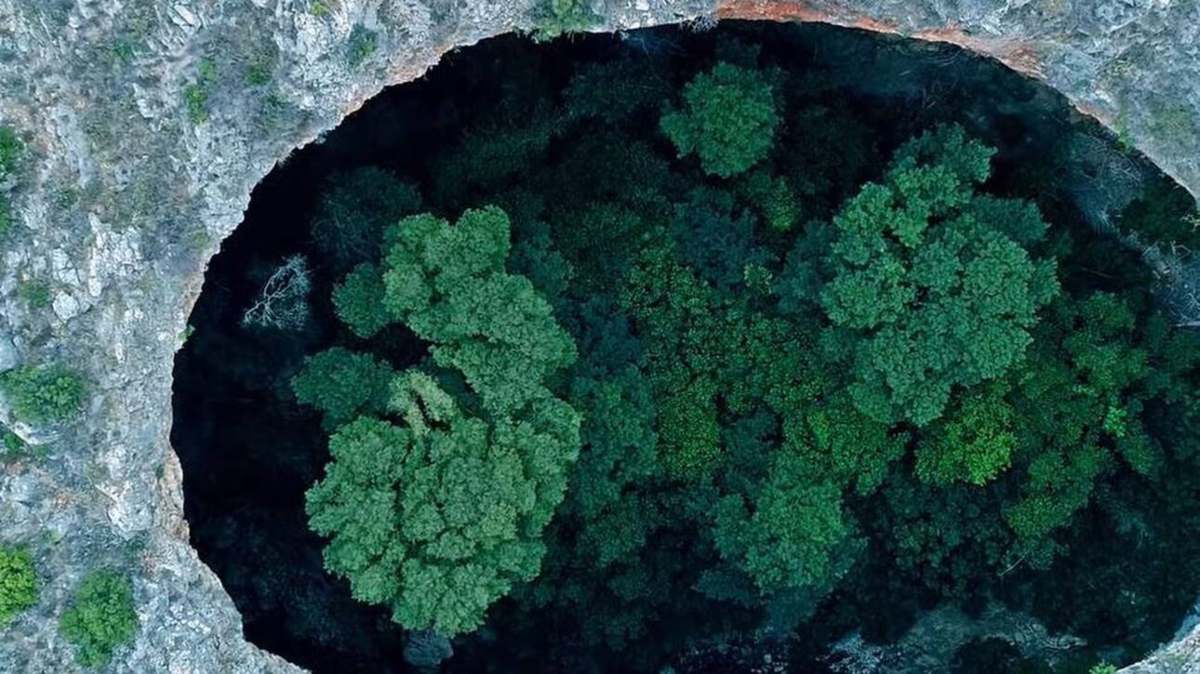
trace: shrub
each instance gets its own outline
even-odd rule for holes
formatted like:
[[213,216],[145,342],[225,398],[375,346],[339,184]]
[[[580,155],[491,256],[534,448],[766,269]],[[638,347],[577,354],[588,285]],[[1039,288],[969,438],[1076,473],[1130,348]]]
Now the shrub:
[[548,0],[546,7],[538,19],[539,24],[534,32],[537,40],[549,40],[567,33],[586,31],[597,23],[597,17],[588,6],[588,0]]
[[347,59],[350,66],[356,68],[366,61],[376,50],[378,46],[376,33],[360,25],[356,25],[349,35],[347,46]]
[[45,308],[51,304],[51,291],[50,284],[43,280],[30,279],[21,283],[18,292],[20,296],[27,304],[32,309],[40,309]]
[[8,459],[20,457],[26,453],[27,445],[17,434],[8,429],[3,429],[0,433],[0,459]]
[[0,237],[4,236],[7,232],[11,225],[12,219],[10,202],[6,194],[0,193]]
[[38,592],[37,579],[34,571],[32,558],[25,548],[0,546],[0,628],[6,625],[16,614],[29,608],[37,602]]
[[10,127],[0,126],[0,180],[15,173],[24,153],[24,145],[19,136]]
[[16,417],[31,423],[42,423],[66,420],[81,411],[86,395],[86,388],[79,374],[63,365],[54,364],[39,366],[23,366],[0,375],[0,387],[8,397]]
[[84,579],[77,590],[71,606],[63,613],[59,626],[60,631],[67,641],[77,647],[76,658],[79,664],[86,667],[103,666],[111,660],[116,648],[132,640],[138,626],[137,616],[133,606],[132,585],[127,577],[110,570],[102,570],[93,573]]
[[193,124],[200,124],[208,120],[208,104],[212,86],[216,83],[217,71],[215,62],[207,58],[199,64],[197,81],[185,88],[184,93],[185,104],[189,118]]
[[279,58],[278,50],[273,42],[267,41],[253,53],[249,55],[244,72],[245,81],[248,85],[259,87],[270,83]]

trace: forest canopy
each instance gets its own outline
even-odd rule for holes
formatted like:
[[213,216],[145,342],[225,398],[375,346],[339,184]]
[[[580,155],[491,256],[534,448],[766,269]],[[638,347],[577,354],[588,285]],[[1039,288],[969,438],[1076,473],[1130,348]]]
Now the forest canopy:
[[[812,76],[786,70],[750,43],[724,39],[707,56],[660,68],[620,56],[579,64],[556,86],[502,87],[494,105],[479,107],[427,171],[404,176],[380,165],[342,170],[329,178],[311,222],[312,328],[273,327],[293,348],[272,392],[289,412],[318,418],[327,463],[304,497],[306,525],[323,540],[323,566],[361,602],[381,606],[429,652],[482,652],[490,672],[570,662],[581,671],[657,671],[686,651],[750,640],[801,645],[858,630],[874,641],[896,639],[924,610],[945,602],[975,614],[994,604],[1031,613],[1051,627],[1128,658],[1151,647],[1175,626],[1141,617],[1154,602],[1190,603],[1187,589],[1164,597],[1166,566],[1141,567],[1106,550],[1127,545],[1144,559],[1200,555],[1175,522],[1198,522],[1200,335],[1175,326],[1134,254],[1116,237],[1103,238],[1028,175],[999,160],[997,147],[954,120],[931,120],[898,132],[825,99]],[[1124,221],[1164,238],[1184,231],[1180,212],[1134,200]],[[1128,594],[1122,606],[1089,593],[1098,578]],[[1200,589],[1200,568],[1192,561],[1172,582]]]

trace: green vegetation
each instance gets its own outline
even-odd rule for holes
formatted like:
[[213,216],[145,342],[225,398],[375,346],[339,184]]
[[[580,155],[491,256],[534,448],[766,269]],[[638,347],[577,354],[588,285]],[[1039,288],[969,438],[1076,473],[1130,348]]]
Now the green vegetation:
[[775,103],[777,73],[744,68],[721,61],[709,71],[697,75],[683,90],[683,110],[669,110],[661,117],[661,128],[682,156],[696,153],[705,172],[723,177],[728,177],[744,172],[767,155],[774,143],[774,137],[780,122]]
[[10,228],[12,224],[12,208],[8,196],[4,193],[0,191],[0,237],[4,236]]
[[132,586],[128,578],[114,571],[103,570],[92,573],[83,579],[76,591],[70,606],[63,614],[60,620],[59,629],[64,638],[76,648],[76,660],[82,667],[102,667],[111,660],[116,649],[132,640],[138,628],[138,618],[133,606]]
[[371,258],[377,254],[384,229],[402,217],[418,212],[421,207],[421,195],[414,186],[401,182],[392,174],[385,170],[373,167],[364,167],[343,174],[335,175],[322,195],[312,227],[312,235],[317,249],[339,273],[343,273],[358,263]]
[[38,460],[44,458],[48,453],[48,446],[43,444],[35,445],[28,444],[15,432],[7,428],[0,427],[0,462],[18,461],[30,459]]
[[4,628],[17,614],[35,605],[38,598],[38,583],[31,556],[26,548],[4,546],[0,545],[0,629]]
[[537,27],[535,31],[536,38],[540,40],[549,40],[565,34],[585,31],[596,25],[598,19],[590,8],[588,0],[546,0],[544,7],[537,17]]
[[129,37],[125,36],[121,36],[114,39],[110,48],[110,52],[114,62],[119,65],[126,65],[131,63],[137,52],[138,48],[138,44]]
[[[454,226],[427,214],[405,217],[382,233],[382,264],[357,266],[333,294],[339,316],[359,337],[370,337],[390,323],[401,322],[433,346],[427,365],[397,373],[371,356],[336,347],[311,357],[292,383],[297,399],[322,410],[326,427],[336,429],[330,439],[331,462],[322,481],[307,493],[310,527],[332,539],[324,554],[328,570],[349,579],[354,596],[365,602],[391,604],[395,621],[412,630],[431,629],[448,636],[479,628],[488,607],[513,587],[536,577],[544,547],[540,536],[565,490],[566,470],[578,451],[578,415],[544,386],[546,378],[575,359],[574,344],[552,318],[550,307],[526,278],[503,271],[509,252],[509,221],[503,210],[490,208],[465,212]],[[465,398],[461,403],[446,389],[451,388]]]
[[51,302],[51,288],[49,283],[43,280],[33,279],[29,279],[21,283],[18,290],[20,296],[32,310],[43,309],[49,306]]
[[[446,656],[448,639],[484,671],[664,671],[689,653],[731,653],[749,640],[814,649],[856,630],[871,642],[894,642],[926,609],[951,604],[974,616],[994,605],[1036,617],[1054,634],[1079,635],[1092,649],[1056,671],[1001,639],[978,639],[960,649],[951,671],[1080,672],[1100,655],[1124,662],[1169,637],[1200,588],[1200,451],[1200,334],[1178,328],[1157,302],[1154,281],[1133,251],[1090,230],[1080,209],[1052,187],[1025,150],[1002,142],[1009,133],[934,106],[898,123],[893,107],[839,102],[818,72],[782,67],[780,52],[713,38],[711,48],[677,58],[670,43],[638,45],[667,55],[646,62],[604,53],[560,78],[565,67],[531,58],[506,80],[487,67],[464,71],[495,86],[476,106],[453,100],[431,113],[430,154],[356,169],[337,156],[299,248],[313,263],[312,324],[253,338],[231,359],[228,335],[195,337],[209,364],[228,368],[281,437],[263,444],[263,428],[242,431],[239,447],[277,444],[259,460],[305,484],[307,526],[323,540],[323,569],[347,582],[354,600],[384,607],[431,662]],[[1122,210],[1117,229],[1155,241],[1189,243],[1193,204],[1185,194],[1155,186]],[[331,634],[323,602],[297,599],[312,634]],[[585,3],[562,2],[547,11],[582,23]],[[284,590],[275,589],[263,613],[274,616]],[[706,671],[743,671],[715,658]]]
[[184,88],[184,102],[189,119],[194,124],[201,124],[207,121],[209,112],[209,101],[213,88],[217,82],[217,64],[212,58],[205,58],[200,61],[197,71],[196,81]]
[[[330,539],[324,561],[365,602],[388,604],[401,625],[451,636],[475,630],[501,596],[516,598],[515,626],[531,624],[538,609],[576,623],[586,644],[628,654],[631,642],[646,655],[684,643],[643,643],[663,615],[699,634],[725,623],[750,627],[781,612],[786,629],[811,615],[836,588],[855,587],[854,568],[877,555],[948,597],[1017,565],[1043,570],[1066,552],[1060,538],[1103,482],[1121,474],[1155,480],[1172,461],[1147,410],[1193,403],[1187,380],[1200,358],[1194,334],[1172,331],[1141,294],[1082,289],[1073,281],[1070,241],[1048,239],[1049,226],[1035,203],[987,192],[994,150],[953,125],[938,125],[897,146],[868,183],[819,183],[795,167],[812,160],[780,147],[782,71],[752,66],[754,50],[742,50],[737,65],[720,60],[682,84],[681,104],[663,109],[660,126],[680,155],[673,164],[625,133],[652,105],[610,106],[588,100],[612,93],[571,87],[562,117],[538,103],[520,124],[485,122],[435,167],[433,206],[473,205],[455,224],[415,211],[424,202],[416,188],[379,169],[362,169],[333,180],[313,224],[315,243],[341,275],[331,302],[352,339],[312,357],[292,383],[298,400],[322,411],[333,461],[307,499],[311,527]],[[430,347],[427,358],[398,372],[386,360],[391,324],[401,323]],[[995,503],[984,513],[957,514],[962,501]],[[607,81],[594,66],[579,73],[587,82]],[[552,138],[580,136],[549,156]],[[889,531],[863,526],[868,516],[892,523]],[[805,144],[813,126],[788,142]]]
[[346,55],[347,61],[352,68],[356,68],[363,64],[377,49],[377,34],[364,26],[360,25],[355,25],[348,38],[346,48]]
[[279,58],[278,51],[273,43],[269,43],[252,54],[245,66],[244,74],[247,84],[258,87],[268,85],[271,81]]
[[0,446],[3,450],[3,456],[7,457],[22,454],[26,448],[26,443],[14,432],[6,428],[2,434],[2,442]]
[[11,198],[5,188],[5,182],[14,178],[19,170],[25,154],[25,146],[19,135],[12,128],[5,126],[0,126],[0,237],[4,236],[11,227],[13,220]]
[[80,412],[86,397],[86,388],[79,374],[60,364],[37,366],[21,366],[0,375],[0,387],[7,397],[15,415],[22,420],[36,424],[68,420]]
[[24,144],[19,135],[12,129],[6,126],[0,126],[0,182],[16,174],[25,153]]
[[883,184],[867,184],[834,218],[835,235],[831,246],[833,277],[821,294],[821,303],[833,325],[828,340],[845,342],[836,349],[852,356],[855,379],[849,390],[861,412],[887,424],[906,419],[922,427],[941,416],[955,386],[973,386],[1002,376],[1023,357],[1038,310],[1059,293],[1053,262],[1031,259],[1026,249],[1041,240],[1047,227],[1032,204],[976,196],[974,186],[988,178],[990,149],[964,139],[960,128],[944,128],[916,139],[899,149]]

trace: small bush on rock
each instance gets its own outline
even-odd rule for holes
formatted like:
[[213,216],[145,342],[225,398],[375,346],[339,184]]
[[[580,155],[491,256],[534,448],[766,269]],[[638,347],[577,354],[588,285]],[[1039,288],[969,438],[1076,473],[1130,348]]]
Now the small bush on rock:
[[34,571],[32,559],[28,551],[24,548],[0,546],[0,629],[8,624],[16,614],[27,609],[36,603],[38,594],[37,579]]
[[82,407],[86,393],[86,388],[79,374],[62,365],[55,364],[39,366],[24,366],[0,375],[0,387],[8,398],[14,413],[21,420],[35,424],[65,420],[77,414]]
[[132,586],[128,578],[111,570],[101,570],[93,573],[83,580],[76,593],[72,605],[63,615],[60,621],[60,631],[67,640],[76,647],[76,658],[78,663],[85,667],[103,666],[111,660],[116,648],[132,640],[138,625],[137,616],[133,607]]
[[8,176],[14,174],[24,153],[24,145],[19,136],[11,128],[0,126],[0,180],[4,180]]

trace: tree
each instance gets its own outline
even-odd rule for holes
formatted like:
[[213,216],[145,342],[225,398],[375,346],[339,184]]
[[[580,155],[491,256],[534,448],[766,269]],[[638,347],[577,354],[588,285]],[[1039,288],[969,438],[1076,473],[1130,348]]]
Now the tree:
[[1020,551],[1036,564],[1045,564],[1059,551],[1049,535],[1070,523],[1073,516],[1089,503],[1099,478],[1124,467],[1145,478],[1154,478],[1167,460],[1161,441],[1150,434],[1142,412],[1151,405],[1176,406],[1188,399],[1185,376],[1200,360],[1195,348],[1197,336],[1187,331],[1170,331],[1163,316],[1110,293],[1093,293],[1083,299],[1055,301],[1049,319],[1039,326],[1028,365],[1011,397],[1018,442],[1014,457],[1021,457],[1025,473],[1020,495],[1006,510],[1006,519],[1017,536]]
[[363,263],[358,265],[333,289],[333,302],[337,316],[356,335],[361,338],[370,338],[392,321],[382,304],[385,290],[378,267],[369,263]]
[[791,412],[783,415],[783,450],[801,456],[809,468],[809,480],[829,480],[840,486],[853,486],[856,492],[863,495],[871,493],[883,483],[888,474],[890,465],[904,454],[909,434],[893,431],[890,427],[863,414],[856,409],[848,396],[841,392],[833,393],[822,392],[821,401],[782,409]]
[[401,217],[417,212],[421,206],[421,195],[415,187],[402,181],[389,171],[374,167],[365,167],[333,176],[325,186],[311,228],[315,245],[336,272],[341,273],[360,262],[373,260],[379,253],[383,230]]
[[363,414],[377,414],[383,411],[391,394],[390,387],[394,372],[389,365],[369,354],[357,353],[341,347],[333,347],[307,358],[301,371],[292,378],[291,385],[297,401],[322,411],[325,429],[331,430]]
[[0,628],[4,627],[17,614],[33,606],[38,600],[38,584],[32,559],[27,548],[0,546]]
[[945,417],[931,426],[928,433],[917,446],[915,473],[923,481],[935,484],[949,484],[955,481],[962,481],[977,485],[985,484],[1010,466],[1012,454],[1017,444],[1015,413],[1004,398],[1005,388],[993,386],[980,391],[973,391],[964,395]]
[[761,266],[769,261],[769,252],[754,243],[755,216],[746,211],[736,212],[733,196],[723,191],[698,188],[689,193],[687,200],[675,206],[672,227],[681,256],[685,262],[705,280],[723,290],[744,283],[746,267]]
[[501,209],[492,207],[464,212],[455,226],[428,215],[409,217],[387,230],[388,251],[382,273],[385,291],[382,304],[392,315],[430,343],[434,363],[460,371],[491,414],[502,415],[518,411],[525,403],[548,395],[542,382],[549,374],[572,363],[576,357],[575,346],[564,330],[555,322],[550,304],[535,291],[528,279],[503,271],[510,251],[509,219]]
[[814,482],[803,460],[796,454],[787,451],[776,454],[770,473],[759,494],[750,502],[737,495],[724,496],[718,505],[714,525],[714,535],[717,547],[723,557],[737,562],[753,579],[760,591],[768,594],[788,589],[830,588],[836,579],[848,570],[852,557],[845,554],[851,530],[842,513],[840,488],[831,482]]
[[426,375],[412,371],[395,379],[390,409],[405,420],[405,427],[363,416],[339,429],[330,439],[331,462],[323,480],[307,493],[307,509],[313,530],[331,538],[325,553],[327,569],[349,579],[355,598],[365,602],[391,604],[395,621],[410,629],[430,629],[451,636],[478,628],[488,607],[518,583],[535,577],[544,549],[540,534],[562,494],[553,473],[564,461],[558,455],[578,445],[577,424],[573,411],[561,401],[541,401],[525,421],[489,424],[465,415],[451,396]]
[[683,88],[683,109],[667,108],[660,119],[660,128],[675,146],[680,157],[696,153],[706,173],[726,178],[742,173],[763,159],[772,148],[780,121],[776,100],[777,75],[772,71],[765,71],[719,62],[708,71],[697,75]]
[[966,138],[958,127],[943,127],[901,146],[883,183],[868,184],[835,216],[831,256],[833,276],[821,293],[821,303],[834,327],[827,338],[846,342],[852,354],[855,379],[850,390],[859,409],[884,423],[905,420],[922,426],[942,416],[954,387],[968,387],[1002,376],[1023,357],[1040,309],[1059,292],[1053,260],[1034,259],[1025,247],[1038,239],[1045,226],[1027,217],[1018,221],[1020,228],[998,216],[1016,212],[1028,216],[1028,208],[972,198],[977,185],[987,178],[992,150]]
[[508,185],[513,178],[529,170],[541,160],[561,122],[558,116],[546,105],[536,103],[527,109],[516,109],[503,103],[489,112],[453,150],[439,157],[432,167],[434,183],[433,198],[441,208],[455,211],[478,202],[473,197],[483,192],[494,192]]
[[248,327],[269,328],[285,330],[297,330],[303,328],[310,318],[310,308],[308,302],[308,294],[311,288],[310,272],[306,258],[301,255],[294,255],[287,258],[268,278],[254,303],[243,313],[242,324]]
[[645,59],[623,58],[600,63],[591,62],[582,64],[576,69],[563,93],[565,112],[570,119],[596,118],[610,124],[617,124],[625,121],[641,110],[654,108],[670,94],[669,84],[664,74],[655,72],[647,73],[648,64]]
[[117,647],[132,641],[138,627],[138,620],[133,604],[132,585],[128,577],[111,570],[101,570],[89,574],[80,584],[69,607],[60,618],[59,629],[65,639],[76,647],[76,659],[83,667],[100,667],[110,662]]
[[423,630],[410,633],[407,637],[404,649],[404,658],[407,663],[417,668],[435,668],[442,662],[453,656],[453,648],[448,638],[430,630]]
[[737,186],[743,200],[755,206],[762,220],[773,230],[783,232],[791,230],[800,219],[802,210],[801,204],[791,183],[787,178],[774,174],[763,168],[756,168],[745,175]]
[[[565,493],[568,469],[579,451],[579,414],[546,387],[548,377],[575,360],[575,345],[527,278],[505,272],[510,249],[508,217],[495,207],[465,212],[454,226],[427,214],[403,219],[385,231],[382,266],[359,266],[334,294],[340,317],[363,337],[392,322],[402,322],[432,346],[430,363],[398,374],[372,357],[336,347],[312,357],[292,383],[298,399],[325,412],[327,428],[337,429],[329,441],[332,460],[323,479],[307,493],[310,528],[331,539],[325,551],[326,568],[348,579],[357,600],[391,605],[394,620],[408,628],[451,636],[478,628],[488,607],[518,583],[533,580],[545,549],[541,535]],[[378,294],[382,314],[362,319],[360,289]]]

